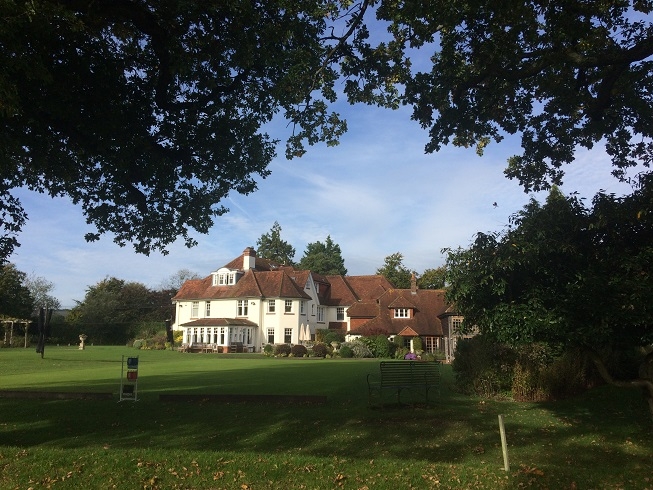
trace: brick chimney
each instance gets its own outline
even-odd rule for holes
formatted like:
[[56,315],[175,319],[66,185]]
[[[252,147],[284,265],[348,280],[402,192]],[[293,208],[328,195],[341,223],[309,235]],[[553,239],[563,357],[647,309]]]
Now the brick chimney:
[[256,250],[252,247],[247,247],[243,252],[243,270],[247,271],[247,270],[255,268],[256,264]]

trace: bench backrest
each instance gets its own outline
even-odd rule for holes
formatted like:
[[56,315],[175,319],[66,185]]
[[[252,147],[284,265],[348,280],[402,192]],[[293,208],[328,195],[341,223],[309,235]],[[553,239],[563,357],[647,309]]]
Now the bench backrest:
[[433,383],[439,381],[440,375],[440,363],[431,361],[384,361],[380,363],[381,377],[381,385],[406,385],[424,383],[424,382]]

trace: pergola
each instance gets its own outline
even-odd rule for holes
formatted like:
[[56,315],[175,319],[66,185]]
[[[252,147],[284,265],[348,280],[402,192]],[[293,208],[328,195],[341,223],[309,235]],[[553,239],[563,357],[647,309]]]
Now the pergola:
[[29,325],[33,322],[30,320],[21,319],[3,316],[0,319],[0,323],[3,323],[4,335],[3,344],[6,346],[11,346],[13,341],[14,324],[21,324],[25,325],[24,347],[27,348],[28,339],[28,335]]

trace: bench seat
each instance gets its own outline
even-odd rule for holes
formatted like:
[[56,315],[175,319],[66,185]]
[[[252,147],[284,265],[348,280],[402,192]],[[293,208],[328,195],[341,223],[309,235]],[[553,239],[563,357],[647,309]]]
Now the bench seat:
[[381,361],[380,366],[380,373],[368,374],[367,378],[368,390],[368,401],[371,406],[374,398],[378,396],[380,405],[383,406],[383,393],[390,393],[396,396],[397,404],[402,404],[401,396],[405,391],[416,395],[418,399],[428,404],[431,390],[436,390],[439,394],[440,376],[440,362],[430,361],[400,360],[402,361]]

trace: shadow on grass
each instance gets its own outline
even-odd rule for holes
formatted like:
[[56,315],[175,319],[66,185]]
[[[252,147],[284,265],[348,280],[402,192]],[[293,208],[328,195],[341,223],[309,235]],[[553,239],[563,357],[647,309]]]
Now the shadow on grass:
[[[572,481],[576,468],[603,465],[612,468],[645,468],[651,457],[651,426],[644,408],[636,394],[601,388],[576,399],[557,403],[541,404],[486,401],[457,394],[448,388],[452,376],[447,372],[441,396],[432,406],[397,407],[375,410],[367,407],[367,390],[364,374],[376,366],[317,362],[303,364],[301,377],[297,376],[296,365],[270,364],[262,371],[245,371],[231,367],[219,371],[150,375],[142,379],[142,399],[136,402],[0,400],[3,419],[0,428],[0,444],[5,446],[74,448],[143,449],[147,448],[264,454],[268,453],[370,460],[382,458],[452,464],[487,463],[495,467],[502,466],[497,414],[505,414],[513,472],[525,481],[553,468],[563,481]],[[157,394],[165,391],[193,393],[288,393],[326,395],[329,400],[325,406],[234,403],[160,403]],[[110,386],[117,390],[116,379],[102,379],[93,384],[101,391]],[[343,368],[350,373],[341,379]],[[78,385],[70,384],[69,389],[79,389]],[[57,391],[67,387],[58,384]]]

